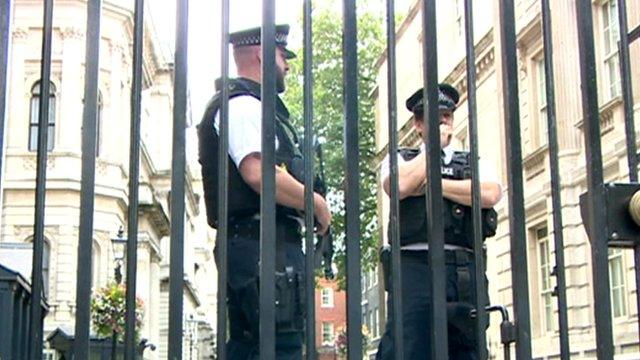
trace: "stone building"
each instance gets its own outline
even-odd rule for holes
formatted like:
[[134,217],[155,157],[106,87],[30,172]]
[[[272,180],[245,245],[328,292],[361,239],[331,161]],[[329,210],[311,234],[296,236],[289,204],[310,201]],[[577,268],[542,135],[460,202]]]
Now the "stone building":
[[[68,1],[54,2],[51,80],[45,219],[44,282],[50,311],[45,319],[45,337],[58,327],[72,333],[74,328],[78,232],[80,211],[81,149],[81,128],[83,103],[86,12],[87,1]],[[157,346],[157,350],[145,352],[145,359],[166,359],[168,329],[169,211],[172,108],[173,104],[172,55],[163,50],[152,19],[146,10],[143,64],[142,131],[140,166],[137,294],[144,302],[144,317],[141,336]],[[103,2],[100,46],[99,95],[97,127],[95,202],[93,243],[92,256],[92,287],[98,289],[114,279],[114,251],[111,240],[120,228],[127,225],[129,165],[130,98],[132,77],[133,3],[129,1],[111,0]],[[3,175],[0,260],[4,265],[14,259],[28,279],[31,274],[31,244],[34,228],[35,176],[43,2],[18,0],[13,2],[12,27],[7,104],[6,147]],[[193,359],[210,358],[213,350],[215,319],[216,271],[212,253],[213,239],[204,219],[199,168],[190,162],[186,175],[184,326],[185,330],[184,343],[185,358]],[[57,356],[49,350],[51,360]]]
[[[527,239],[521,239],[527,245],[532,348],[535,359],[555,358],[559,353],[559,340],[556,299],[553,295],[555,280],[552,274],[554,263],[553,228],[546,118],[548,111],[544,93],[544,59],[542,47],[541,11],[539,0],[516,1],[516,21],[520,115],[522,134]],[[553,27],[555,86],[564,235],[571,358],[595,358],[595,329],[590,245],[580,218],[579,195],[586,191],[585,149],[583,139],[575,1],[550,1]],[[477,73],[477,106],[480,156],[494,165],[502,177],[504,196],[497,208],[499,215],[498,235],[486,241],[488,254],[487,275],[490,281],[489,294],[492,303],[506,305],[513,311],[507,198],[508,194],[506,167],[505,136],[501,71],[498,1],[474,1],[475,49]],[[594,26],[605,182],[628,182],[628,175],[617,45],[619,37],[616,0],[593,0]],[[451,83],[461,92],[461,101],[455,115],[454,145],[461,149],[469,149],[463,0],[437,1],[438,61],[439,80]],[[409,114],[404,105],[404,100],[422,85],[422,33],[420,1],[416,1],[408,16],[399,26],[397,32],[397,100],[399,139],[402,146],[416,146],[419,142],[417,134],[413,132]],[[639,358],[633,253],[627,250],[611,250],[609,257],[615,351],[621,358]],[[377,141],[380,162],[388,151],[387,70],[386,53],[379,60],[378,88],[373,95],[377,103]],[[640,117],[640,42],[631,45],[632,73],[636,130]],[[501,358],[502,352],[499,335],[499,320],[495,317],[487,334],[491,358]],[[640,24],[640,0],[629,0],[627,14],[630,30]],[[386,233],[389,204],[388,197],[380,192],[380,212]]]

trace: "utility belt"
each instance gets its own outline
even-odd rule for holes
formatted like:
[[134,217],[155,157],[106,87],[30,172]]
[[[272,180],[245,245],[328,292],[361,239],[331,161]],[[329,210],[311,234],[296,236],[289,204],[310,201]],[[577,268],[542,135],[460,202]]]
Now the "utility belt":
[[[474,303],[472,288],[472,278],[470,268],[474,262],[474,253],[470,248],[455,248],[445,249],[445,265],[454,265],[456,269],[456,282],[458,290],[458,297],[457,301],[467,303]],[[385,286],[385,290],[389,292],[392,288],[391,275],[391,246],[384,246],[380,251],[380,260],[382,267]],[[410,256],[423,257],[428,250],[402,250],[401,253],[404,256]]]
[[[229,218],[228,227],[228,236],[230,240],[235,236],[259,239],[260,233],[260,215],[257,214],[246,216]],[[299,221],[287,215],[276,216],[276,240],[279,242],[292,242],[296,243],[301,242],[301,226]]]

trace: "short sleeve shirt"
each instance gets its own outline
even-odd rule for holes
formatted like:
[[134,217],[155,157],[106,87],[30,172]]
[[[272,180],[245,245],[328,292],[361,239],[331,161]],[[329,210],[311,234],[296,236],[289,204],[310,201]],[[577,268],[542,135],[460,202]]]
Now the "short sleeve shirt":
[[[243,159],[247,156],[254,153],[261,153],[261,147],[262,135],[261,128],[262,110],[260,100],[250,95],[243,95],[229,99],[229,119],[228,124],[229,144],[228,153],[238,168]],[[215,117],[214,124],[214,130],[218,134],[220,112],[218,111]],[[275,146],[278,147],[278,140],[275,138]]]

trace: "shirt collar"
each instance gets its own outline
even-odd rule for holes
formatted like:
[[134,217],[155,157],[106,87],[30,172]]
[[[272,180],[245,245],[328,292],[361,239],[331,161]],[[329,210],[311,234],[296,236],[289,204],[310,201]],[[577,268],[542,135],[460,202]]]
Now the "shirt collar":
[[[451,145],[449,145],[441,150],[443,151],[444,155],[444,164],[448,165],[451,161],[453,156],[454,151],[455,151]],[[426,152],[426,147],[424,143],[423,143],[420,148],[421,152]]]

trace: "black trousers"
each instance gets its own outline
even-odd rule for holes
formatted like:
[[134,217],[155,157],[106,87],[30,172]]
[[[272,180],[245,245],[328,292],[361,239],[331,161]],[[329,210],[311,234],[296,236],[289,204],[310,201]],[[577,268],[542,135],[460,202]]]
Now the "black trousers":
[[[429,276],[428,251],[402,251],[401,260],[403,328],[404,356],[405,360],[430,360],[429,337],[431,333],[428,318],[428,308],[433,300],[428,288]],[[453,261],[446,260],[446,293],[448,313],[457,313],[456,321],[448,320],[448,341],[449,359],[464,360],[475,360],[477,343],[475,336],[475,321],[466,315],[474,307],[469,301],[460,301],[474,298],[476,289],[474,261],[473,256],[469,256],[468,264],[462,266]],[[388,315],[385,332],[380,342],[376,358],[378,360],[394,360],[393,321],[393,304],[392,287],[388,287],[387,311]],[[460,272],[465,270],[465,275],[469,275],[470,283],[460,284]]]
[[[251,221],[246,223],[235,224],[229,227],[228,250],[228,295],[227,300],[230,336],[227,346],[228,360],[248,360],[259,359],[259,256],[260,252],[259,239],[259,221]],[[277,262],[284,262],[284,266],[293,267],[295,272],[304,272],[304,256],[301,249],[301,240],[297,226],[286,223],[277,225]],[[276,325],[276,358],[282,360],[302,359],[302,347],[303,335],[302,330],[281,329]],[[297,241],[293,241],[297,235]]]

